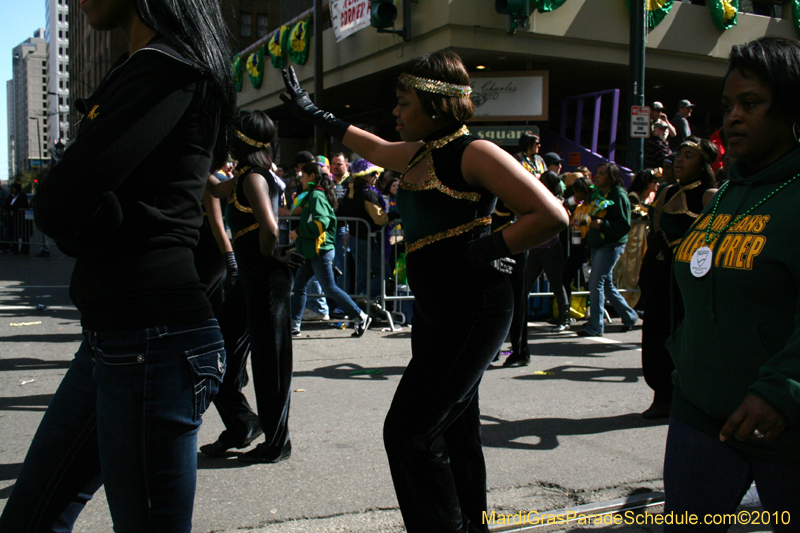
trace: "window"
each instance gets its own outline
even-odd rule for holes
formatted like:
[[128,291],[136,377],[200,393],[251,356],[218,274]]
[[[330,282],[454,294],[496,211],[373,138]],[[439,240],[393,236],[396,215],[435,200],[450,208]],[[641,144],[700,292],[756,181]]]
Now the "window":
[[44,85],[42,87],[43,92],[46,94],[47,92],[47,87],[48,86]]
[[59,64],[59,72],[63,72],[63,64]]
[[43,118],[43,124],[45,124],[45,126],[48,122],[48,120],[45,116],[45,118]]
[[42,129],[44,134],[48,133],[48,129],[47,126],[44,126]]
[[63,14],[61,13],[59,13],[58,18],[59,21],[63,21]]
[[250,13],[241,12],[240,17],[239,32],[241,37],[249,37],[252,33],[251,29],[252,23],[252,14]]
[[42,66],[45,67],[46,65],[46,60],[43,60],[42,62]]
[[257,14],[257,35],[259,39],[266,36],[268,32],[268,16],[265,14]]
[[64,105],[64,101],[63,97],[59,96],[59,105]]
[[[42,79],[42,83],[45,84],[47,83],[47,79],[46,77]],[[43,74],[46,74],[46,72],[43,72]]]
[[60,89],[64,89],[64,83],[63,79],[59,81],[59,87]]
[[45,75],[47,74],[47,69],[42,69],[42,74]]
[[59,55],[64,55],[64,51],[63,47],[59,47]]

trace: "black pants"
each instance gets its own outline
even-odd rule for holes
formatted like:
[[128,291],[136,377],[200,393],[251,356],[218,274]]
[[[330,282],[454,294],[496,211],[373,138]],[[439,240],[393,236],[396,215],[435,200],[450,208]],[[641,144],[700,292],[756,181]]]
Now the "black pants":
[[[654,246],[648,249],[643,260],[640,278],[640,286],[645,297],[644,312],[645,318],[642,329],[642,367],[645,381],[655,393],[655,401],[671,403],[673,387],[672,376],[674,365],[665,344],[671,333],[671,326],[673,319],[676,326],[683,318],[684,311],[679,289],[672,278],[672,255],[667,252],[662,260],[658,259],[658,248]],[[671,304],[671,292],[673,300]],[[674,311],[674,317],[670,316]]]
[[215,316],[219,316],[223,302],[224,284],[226,273],[226,264],[212,233],[206,216],[202,224],[198,244],[193,251],[195,267],[202,282],[206,288],[206,294],[211,304]]
[[412,336],[412,358],[399,384],[384,426],[384,439],[395,488],[407,531],[411,533],[444,533],[489,532],[482,520],[486,507],[486,470],[481,446],[478,389],[482,377],[507,335],[511,320],[513,295],[507,276],[494,272],[466,272],[461,260],[445,259],[463,257],[463,251],[447,253],[450,246],[431,245],[430,248],[442,248],[442,253],[428,252],[427,247],[408,255],[408,273],[415,300]]
[[580,288],[581,269],[588,260],[589,256],[588,248],[585,244],[571,245],[570,254],[566,257],[563,272],[562,284],[566,292],[567,302],[571,301],[572,289],[573,282]]
[[[292,348],[290,310],[290,302],[293,277],[290,270],[272,258],[262,258],[254,261],[237,254],[240,274],[236,284],[224,302],[220,317],[220,325],[228,354],[227,372],[214,402],[226,427],[223,437],[235,442],[242,442],[258,424],[262,427],[269,448],[266,453],[278,453],[290,444],[288,425],[292,371]],[[246,381],[247,351],[252,353],[253,383],[257,400],[258,416],[254,413],[241,390]]]
[[562,246],[558,244],[545,248],[536,248],[529,251],[528,256],[527,270],[525,275],[526,281],[526,294],[530,292],[537,278],[544,272],[546,276],[558,307],[558,315],[556,319],[558,324],[567,324],[569,319],[569,305],[566,292],[563,286],[562,279],[565,261]]
[[513,294],[513,314],[509,334],[509,339],[511,343],[511,350],[515,357],[526,358],[530,356],[527,340],[528,296],[530,289],[526,279],[526,273],[528,252],[524,252],[511,257],[516,262],[509,277],[511,283]]

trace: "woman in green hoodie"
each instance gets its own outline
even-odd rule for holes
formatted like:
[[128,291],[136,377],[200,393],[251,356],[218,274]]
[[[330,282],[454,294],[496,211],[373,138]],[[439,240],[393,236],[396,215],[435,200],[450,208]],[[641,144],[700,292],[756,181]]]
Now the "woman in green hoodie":
[[[722,97],[727,150],[737,160],[728,170],[728,181],[710,201],[675,251],[673,267],[685,309],[685,318],[667,343],[676,367],[671,417],[665,457],[664,478],[667,512],[698,514],[701,523],[705,514],[732,513],[754,480],[768,521],[775,531],[798,531],[800,516],[800,281],[800,234],[797,229],[797,207],[800,203],[800,125],[800,42],[781,38],[767,37],[731,49]],[[686,530],[712,530],[712,526],[686,526]],[[669,525],[664,531],[679,531],[685,528]]]
[[623,326],[621,331],[629,331],[638,319],[638,315],[627,303],[613,284],[612,273],[615,264],[624,250],[631,224],[630,219],[631,208],[623,183],[619,167],[613,163],[604,163],[598,166],[595,176],[595,183],[602,195],[596,198],[597,205],[591,216],[590,227],[586,237],[590,250],[592,268],[589,279],[591,317],[585,328],[577,333],[580,336],[602,336],[604,331],[603,321],[605,300],[608,299],[621,318]]
[[337,205],[337,197],[333,183],[328,174],[324,173],[316,162],[311,162],[301,168],[301,184],[308,193],[302,201],[301,219],[298,228],[290,233],[290,238],[297,240],[297,249],[307,260],[299,269],[295,278],[292,302],[293,322],[292,335],[299,336],[302,314],[305,307],[308,287],[313,276],[320,282],[324,294],[335,301],[355,323],[353,337],[361,337],[369,326],[371,319],[365,312],[361,310],[349,296],[335,284],[333,274],[334,248],[336,237],[336,216],[334,212]]

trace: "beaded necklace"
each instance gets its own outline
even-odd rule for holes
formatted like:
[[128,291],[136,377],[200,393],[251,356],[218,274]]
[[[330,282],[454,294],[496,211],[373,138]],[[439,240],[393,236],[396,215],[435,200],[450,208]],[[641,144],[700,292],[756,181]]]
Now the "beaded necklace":
[[458,137],[469,134],[469,131],[466,126],[462,126],[458,131],[439,139],[425,143],[425,148],[422,153],[411,161],[407,166],[404,174],[408,172],[415,165],[425,158],[434,150],[441,148]]
[[717,212],[718,206],[722,197],[727,190],[730,182],[726,182],[720,190],[711,214],[710,220],[705,234],[704,243],[708,246],[722,233],[739,222],[774,195],[787,186],[800,176],[799,173],[783,183],[765,197],[750,208],[744,213],[737,216],[722,228],[714,233],[712,239],[711,234],[711,229]]
[[757,208],[773,196],[786,187],[798,178],[800,174],[798,174],[785,181],[774,190],[743,213],[738,215],[719,230],[712,233],[711,229],[713,225],[721,199],[728,189],[730,182],[726,182],[719,190],[714,206],[711,213],[704,238],[704,245],[695,251],[692,256],[690,264],[690,270],[695,277],[702,277],[711,269],[713,253],[710,246],[720,235],[738,223]]

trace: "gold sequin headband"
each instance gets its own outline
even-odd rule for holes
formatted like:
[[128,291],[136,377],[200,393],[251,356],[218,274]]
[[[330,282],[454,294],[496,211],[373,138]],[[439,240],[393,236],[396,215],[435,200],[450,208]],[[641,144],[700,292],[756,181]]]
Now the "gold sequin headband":
[[417,77],[407,73],[404,73],[399,76],[399,82],[406,87],[412,87],[418,90],[445,95],[446,96],[468,97],[472,92],[472,88],[468,85],[458,85],[441,81]]
[[713,164],[709,157],[701,147],[700,145],[694,142],[690,141],[684,141],[679,147],[687,146],[691,147],[699,151],[704,158],[708,164]]
[[237,130],[235,132],[237,137],[245,143],[254,147],[259,148],[267,148],[271,144],[257,141],[248,137],[241,132]]

